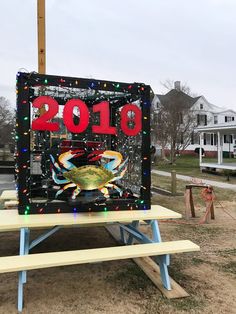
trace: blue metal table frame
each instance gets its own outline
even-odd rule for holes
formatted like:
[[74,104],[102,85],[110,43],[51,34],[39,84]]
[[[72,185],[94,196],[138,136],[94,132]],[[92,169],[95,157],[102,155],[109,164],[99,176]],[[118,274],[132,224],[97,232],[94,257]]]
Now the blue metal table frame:
[[[162,242],[159,227],[158,222],[155,218],[154,220],[145,220],[146,224],[151,226],[152,234],[152,239],[139,230],[140,223],[139,219],[127,224],[117,222],[111,223],[108,225],[118,225],[120,230],[120,239],[123,244],[128,245],[132,245],[135,239],[139,243],[157,243]],[[29,254],[30,250],[59,230],[63,225],[61,226],[55,226],[49,230],[45,232],[35,239],[30,242],[30,228],[26,227],[20,229],[20,248],[19,255],[25,255]],[[168,267],[170,263],[170,255],[163,255],[155,258],[155,262],[159,265],[160,269],[161,277],[163,285],[167,290],[171,290],[170,279],[168,272]],[[27,281],[27,271],[19,271],[18,290],[18,311],[21,312],[23,308],[23,289],[24,285]]]

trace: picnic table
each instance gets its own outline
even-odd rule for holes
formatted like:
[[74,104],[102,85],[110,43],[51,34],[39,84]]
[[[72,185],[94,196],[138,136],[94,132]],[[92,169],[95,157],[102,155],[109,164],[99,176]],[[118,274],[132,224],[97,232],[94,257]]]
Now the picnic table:
[[[19,271],[18,294],[18,311],[22,311],[23,307],[23,286],[27,280],[27,271],[33,269],[88,263],[131,258],[143,258],[149,256],[155,256],[155,262],[159,265],[161,281],[166,291],[170,291],[173,287],[173,283],[168,273],[168,267],[170,263],[169,254],[195,251],[199,250],[200,247],[188,240],[166,242],[162,242],[158,221],[161,220],[182,218],[180,214],[158,205],[153,205],[150,210],[136,210],[124,211],[67,213],[49,214],[23,215],[19,215],[17,210],[4,210],[0,211],[0,231],[20,231],[19,255],[14,256],[0,257],[0,273]],[[68,226],[73,227],[73,226],[82,227],[86,226],[93,227],[98,225],[107,227],[111,233],[114,226],[119,229],[119,240],[126,245],[94,249],[68,251],[48,253],[44,252],[35,254],[29,254],[31,249],[49,237],[61,228]],[[50,228],[38,237],[30,242],[30,230],[37,228]],[[139,229],[140,221],[151,226],[152,236],[150,238]],[[149,278],[155,281],[155,274],[150,274],[146,271]],[[138,245],[132,245],[135,241]],[[145,271],[144,267],[140,266]]]

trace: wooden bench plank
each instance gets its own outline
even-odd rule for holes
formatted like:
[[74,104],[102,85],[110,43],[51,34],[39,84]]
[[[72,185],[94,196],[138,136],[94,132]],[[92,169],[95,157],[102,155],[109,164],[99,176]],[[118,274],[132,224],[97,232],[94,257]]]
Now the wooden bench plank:
[[171,290],[169,290],[165,289],[161,280],[160,273],[160,269],[158,265],[149,257],[142,257],[138,258],[134,258],[133,260],[144,272],[154,284],[162,293],[164,295],[169,299],[188,297],[189,295],[179,284],[170,277]]
[[18,204],[18,201],[16,200],[12,200],[14,201],[5,201],[4,204],[4,208],[9,209],[9,208],[13,208],[13,209],[17,208]]
[[17,200],[17,194],[16,190],[4,190],[1,195],[0,198],[0,200]]
[[12,272],[17,271],[36,269],[60,266],[72,265],[79,264],[97,262],[108,261],[112,260],[133,258],[147,256],[152,256],[170,254],[188,252],[200,250],[199,246],[188,240],[179,240],[181,241],[164,242],[160,243],[142,244],[126,246],[112,247],[104,248],[69,251],[46,253],[33,254],[22,256],[18,256],[0,257],[0,273]]

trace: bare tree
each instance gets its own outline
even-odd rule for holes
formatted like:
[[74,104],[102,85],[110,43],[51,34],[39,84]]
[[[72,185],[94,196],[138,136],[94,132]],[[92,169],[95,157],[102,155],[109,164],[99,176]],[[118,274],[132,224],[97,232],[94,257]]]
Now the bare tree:
[[166,112],[162,111],[158,111],[157,108],[153,108],[153,105],[151,108],[151,139],[152,143],[156,144],[160,144],[161,148],[162,159],[166,159],[165,153],[165,149],[167,145],[170,140],[170,138],[168,130],[166,120],[167,122],[166,116]]
[[[188,95],[192,97],[196,97],[197,95],[194,91],[193,93],[191,89],[186,82],[182,83],[181,83],[180,87],[180,91],[181,91]],[[175,88],[175,81],[170,79],[166,79],[164,82],[160,82],[163,87],[168,91],[169,91]]]
[[14,129],[15,123],[15,116],[13,110],[11,110],[10,103],[6,98],[2,97],[0,97],[0,144],[3,145],[7,145],[5,144],[12,145],[14,144],[12,133]]
[[[178,151],[186,148],[190,143],[193,130],[196,125],[196,116],[192,107],[193,104],[196,100],[192,97],[188,95],[191,91],[189,87],[185,84],[184,89],[182,85],[181,89],[171,89],[167,94],[162,96],[153,116],[153,120],[152,124],[154,125],[152,128],[155,135],[162,148],[163,153],[166,147],[170,148],[170,162],[174,163],[176,159],[176,155]],[[167,80],[165,84],[168,86],[173,86],[172,81]],[[186,92],[182,91],[183,88]]]

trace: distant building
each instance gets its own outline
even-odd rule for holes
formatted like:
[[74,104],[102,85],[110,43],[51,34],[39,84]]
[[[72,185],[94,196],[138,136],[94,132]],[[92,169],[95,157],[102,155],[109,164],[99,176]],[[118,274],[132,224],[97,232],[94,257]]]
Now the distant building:
[[[226,109],[222,107],[219,107],[208,102],[204,96],[192,97],[181,91],[180,81],[176,81],[175,84],[175,88],[171,90],[167,93],[163,95],[155,94],[152,104],[157,112],[160,104],[170,101],[174,104],[173,99],[177,97],[186,104],[194,111],[194,115],[196,115],[196,121],[195,126],[192,133],[191,142],[180,154],[195,154],[196,149],[199,149],[200,143],[199,134],[194,131],[195,127],[202,126],[216,125],[218,124],[222,125],[230,123],[236,123],[236,112],[230,109]],[[203,144],[202,148],[206,156],[213,157],[217,157],[217,137],[215,133],[209,133],[209,131],[203,134]],[[236,134],[228,134],[228,133],[223,136],[223,151],[233,153],[233,147],[236,143]],[[168,146],[166,148],[168,151]]]
[[[230,151],[231,153],[233,148],[233,155],[236,159],[236,143],[232,144],[230,143],[224,143],[224,138],[230,136],[232,134],[236,134],[236,121],[232,121],[234,122],[230,122],[218,124],[213,124],[206,126],[199,126],[194,130],[199,133],[200,137],[200,150],[202,149],[203,143],[203,134],[207,133],[212,134],[217,137],[217,162],[212,162],[204,161],[201,154],[199,154],[199,164],[201,169],[209,169],[214,170],[219,169],[232,170],[236,171],[236,162],[225,162],[223,157],[228,157],[229,153],[229,147],[231,148]],[[226,151],[224,149],[226,144]]]

